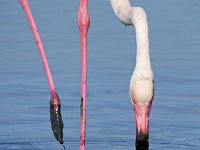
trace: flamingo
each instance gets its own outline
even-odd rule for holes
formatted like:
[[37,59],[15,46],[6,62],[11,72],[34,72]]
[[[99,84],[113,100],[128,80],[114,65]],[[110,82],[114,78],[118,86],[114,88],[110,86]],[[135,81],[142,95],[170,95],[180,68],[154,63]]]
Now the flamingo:
[[88,12],[88,0],[80,0],[80,5],[78,11],[78,22],[80,34],[81,46],[81,102],[80,109],[81,113],[80,118],[80,150],[85,150],[86,132],[86,107],[87,89],[87,39],[88,31],[90,23],[90,18]]
[[43,46],[38,30],[34,19],[32,14],[27,0],[19,0],[23,8],[34,36],[35,41],[37,45],[40,55],[44,68],[48,82],[49,87],[51,95],[50,106],[50,114],[52,131],[53,131],[55,137],[59,142],[59,143],[63,145],[64,149],[66,149],[63,143],[63,123],[61,115],[61,104],[60,99],[56,90],[53,80],[49,65],[48,66],[48,62]]
[[[47,59],[38,30],[30,9],[29,5],[27,0],[19,0],[22,6],[27,17],[28,21],[33,33],[36,43],[38,47],[44,68],[48,82],[49,87],[50,89],[51,97],[50,104],[50,108],[51,126],[55,137],[59,142],[59,143],[63,145],[64,149],[66,149],[64,145],[63,144],[63,122],[61,116],[61,111],[60,113],[61,105],[60,100],[53,81],[49,65]],[[86,108],[87,86],[87,36],[90,23],[90,18],[88,14],[88,0],[80,0],[80,5],[78,11],[78,23],[80,34],[81,46],[80,44],[81,50],[81,102],[80,109],[81,107],[80,126],[80,150],[85,150],[85,146],[86,126]]]
[[133,25],[135,27],[136,37],[137,50],[136,59],[136,65],[131,78],[130,85],[130,96],[133,107],[135,112],[136,124],[136,136],[135,145],[137,150],[148,150],[149,144],[148,140],[149,138],[149,118],[154,95],[154,78],[150,60],[149,48],[148,27],[147,17],[144,9],[140,7],[132,7],[129,0],[110,0],[113,9],[115,13],[118,18],[125,26],[129,26]]

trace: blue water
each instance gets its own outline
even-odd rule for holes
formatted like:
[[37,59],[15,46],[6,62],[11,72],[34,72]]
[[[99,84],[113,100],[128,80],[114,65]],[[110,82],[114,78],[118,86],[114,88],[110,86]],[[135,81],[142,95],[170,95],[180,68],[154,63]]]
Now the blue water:
[[[135,1],[135,5],[144,7],[148,13],[149,23],[152,64],[155,76],[155,97],[151,113],[150,128],[150,150],[169,150],[174,149],[181,150],[200,149],[200,91],[200,62],[200,19],[200,0],[190,1],[186,0],[176,1],[172,0],[160,1]],[[129,81],[135,65],[135,39],[133,27],[124,27],[115,16],[108,0],[89,1],[89,11],[91,19],[88,41],[88,90],[87,113],[87,138],[86,142],[87,150],[119,150],[123,149],[130,150],[134,149],[135,131],[134,113],[129,98]],[[0,149],[5,150],[46,150],[63,149],[54,138],[50,127],[49,110],[50,95],[43,69],[36,45],[21,6],[17,0],[0,0],[0,95],[1,99],[0,110]],[[70,150],[79,149],[80,81],[80,56],[79,33],[77,25],[77,9],[80,1],[51,1],[45,0],[39,1],[29,0],[30,5],[41,35],[57,89],[62,102],[62,110],[64,125],[64,138],[66,146]]]

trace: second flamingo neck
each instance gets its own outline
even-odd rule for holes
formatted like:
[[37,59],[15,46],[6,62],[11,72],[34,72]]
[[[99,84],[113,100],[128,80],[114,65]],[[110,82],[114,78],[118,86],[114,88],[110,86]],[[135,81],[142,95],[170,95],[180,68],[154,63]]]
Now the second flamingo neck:
[[150,66],[150,62],[149,45],[148,30],[148,26],[146,16],[145,17],[141,19],[142,18],[134,18],[134,20],[133,20],[135,28],[136,36],[137,51],[136,62],[137,64],[135,65],[141,65]]
[[148,33],[140,33],[140,31],[137,31],[140,29],[136,29],[137,47],[137,52],[136,61],[137,65],[150,65],[150,61],[149,46]]
[[80,0],[80,6],[83,6],[87,7],[88,5],[88,0]]

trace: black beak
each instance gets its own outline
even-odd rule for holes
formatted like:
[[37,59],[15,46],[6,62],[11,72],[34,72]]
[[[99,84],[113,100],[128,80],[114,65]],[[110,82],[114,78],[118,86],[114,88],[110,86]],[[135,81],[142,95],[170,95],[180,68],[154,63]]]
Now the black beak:
[[148,150],[149,144],[148,140],[149,136],[148,134],[137,134],[136,136],[135,147],[136,145],[136,150]]
[[60,104],[54,104],[50,102],[50,110],[51,124],[52,130],[56,139],[58,140],[60,144],[63,144],[63,124],[60,110],[61,106]]

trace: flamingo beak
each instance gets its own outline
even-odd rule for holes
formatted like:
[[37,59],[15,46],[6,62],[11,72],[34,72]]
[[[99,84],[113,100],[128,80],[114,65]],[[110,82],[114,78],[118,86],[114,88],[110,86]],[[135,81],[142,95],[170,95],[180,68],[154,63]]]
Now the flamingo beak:
[[50,110],[51,124],[52,130],[56,139],[58,140],[60,144],[63,144],[63,124],[60,110],[61,106],[61,105],[56,103],[52,103],[52,100],[50,103]]
[[149,144],[148,140],[149,136],[148,134],[136,134],[136,140],[135,144],[136,150],[148,150]]
[[135,142],[136,150],[148,150],[149,144],[148,140],[149,138],[149,117],[151,108],[151,104],[140,104],[134,103],[134,107],[136,120],[136,140]]

